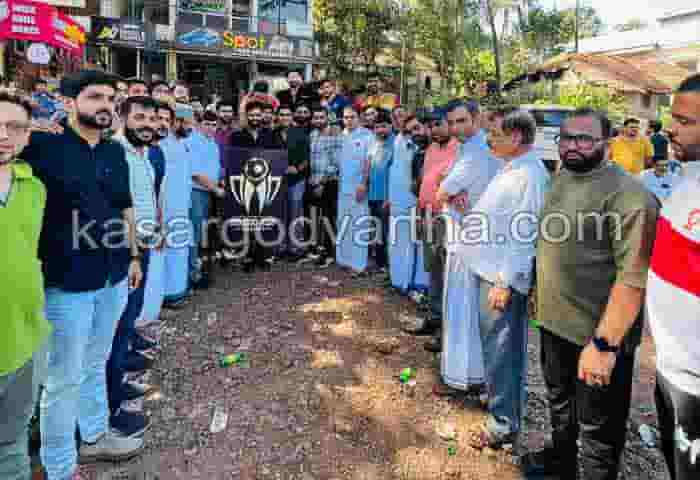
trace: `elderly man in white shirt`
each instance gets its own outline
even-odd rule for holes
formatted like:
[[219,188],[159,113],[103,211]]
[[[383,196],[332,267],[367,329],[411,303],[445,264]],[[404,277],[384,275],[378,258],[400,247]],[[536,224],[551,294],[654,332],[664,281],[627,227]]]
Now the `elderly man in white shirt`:
[[463,218],[461,237],[454,249],[466,262],[478,291],[479,321],[488,390],[488,417],[486,423],[471,439],[472,447],[497,449],[514,442],[521,428],[526,403],[527,349],[528,328],[527,297],[533,282],[532,278],[539,218],[550,183],[550,174],[533,148],[536,132],[535,120],[528,112],[517,110],[508,114],[503,121],[504,140],[497,150],[506,163],[490,183],[472,210]]

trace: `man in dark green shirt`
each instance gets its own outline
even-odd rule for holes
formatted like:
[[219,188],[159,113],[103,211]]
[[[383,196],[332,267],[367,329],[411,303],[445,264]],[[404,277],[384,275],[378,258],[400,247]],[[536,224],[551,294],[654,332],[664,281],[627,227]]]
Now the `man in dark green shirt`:
[[616,165],[605,161],[610,125],[606,117],[590,110],[579,110],[571,115],[563,125],[558,139],[560,156],[564,169],[554,180],[543,210],[537,254],[537,309],[542,336],[542,366],[547,386],[553,431],[552,438],[554,447],[525,455],[522,463],[527,474],[540,473],[559,475],[563,479],[575,479],[578,463],[586,480],[613,480],[617,478],[620,457],[624,446],[630,403],[635,351],[640,341],[642,304],[659,206],[657,201],[636,178],[629,175]]

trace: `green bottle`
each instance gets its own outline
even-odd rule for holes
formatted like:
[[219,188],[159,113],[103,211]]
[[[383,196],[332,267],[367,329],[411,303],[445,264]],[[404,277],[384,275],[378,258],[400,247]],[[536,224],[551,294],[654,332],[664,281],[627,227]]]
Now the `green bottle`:
[[235,353],[220,357],[219,363],[220,367],[228,367],[234,365],[238,365],[246,362],[246,357],[245,353]]

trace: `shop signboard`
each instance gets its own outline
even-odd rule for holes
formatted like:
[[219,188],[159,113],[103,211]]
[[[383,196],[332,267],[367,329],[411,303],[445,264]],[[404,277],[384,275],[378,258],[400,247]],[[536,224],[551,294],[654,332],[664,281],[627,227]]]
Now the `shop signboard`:
[[10,39],[37,42],[64,49],[71,54],[81,57],[86,39],[84,29],[69,16],[59,11],[54,7],[45,3],[29,0],[0,0],[0,40]]
[[276,59],[311,60],[315,58],[315,50],[313,41],[303,38],[298,38],[276,35],[236,32],[238,31],[220,31],[215,29],[178,23],[176,29],[176,44],[181,48],[198,51],[211,51],[226,55],[255,58],[260,60],[269,59]]
[[223,0],[180,0],[180,9],[190,11],[203,13],[222,14],[226,13],[226,2]]
[[86,0],[43,0],[44,3],[51,5],[64,7],[77,8],[86,8]]
[[93,17],[91,39],[97,43],[120,43],[128,45],[137,46],[143,45],[145,38],[144,27],[142,23],[122,20],[117,18],[97,17]]

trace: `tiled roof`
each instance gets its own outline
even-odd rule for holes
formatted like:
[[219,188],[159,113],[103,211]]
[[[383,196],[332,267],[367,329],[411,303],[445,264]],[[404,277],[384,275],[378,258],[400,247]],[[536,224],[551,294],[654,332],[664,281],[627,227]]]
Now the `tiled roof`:
[[674,89],[690,72],[682,68],[672,64],[650,59],[642,61],[635,61],[612,55],[568,54],[563,54],[547,61],[543,64],[530,71],[530,74],[567,70],[572,71],[589,82],[604,84],[622,91],[645,93],[671,93]]

